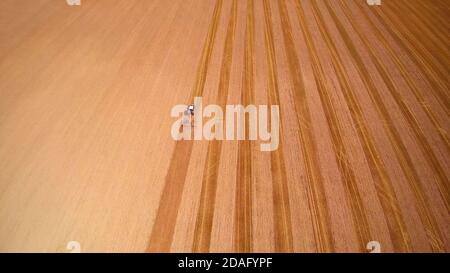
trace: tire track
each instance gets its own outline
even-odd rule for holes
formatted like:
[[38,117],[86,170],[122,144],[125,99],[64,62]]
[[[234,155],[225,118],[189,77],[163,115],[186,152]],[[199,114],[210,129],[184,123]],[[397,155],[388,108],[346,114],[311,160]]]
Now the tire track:
[[[273,211],[275,252],[293,252],[293,247],[292,228],[288,183],[286,176],[286,169],[283,154],[283,147],[281,139],[277,150],[272,152],[271,157],[272,182],[273,186]],[[268,0],[264,0],[263,2],[265,25],[265,42],[268,72],[268,97],[269,105],[277,105],[281,107],[279,96],[279,88],[278,88],[274,40],[273,35],[271,12],[270,4]],[[280,135],[283,135],[283,125],[280,117]]]
[[[253,185],[252,164],[252,145],[251,141],[247,139],[249,135],[248,124],[248,117],[245,117],[245,140],[239,141],[238,148],[238,162],[236,178],[236,198],[234,235],[235,233],[234,246],[236,252],[251,252],[253,248],[252,245],[253,238],[252,225],[252,189]],[[254,72],[254,25],[254,5],[253,0],[248,0],[247,5],[247,12],[245,40],[244,63],[242,81],[241,100],[244,106],[254,103],[254,80],[253,76]]]
[[[409,33],[408,29],[392,21],[392,18],[387,15],[383,15],[380,11],[375,11],[371,13],[377,18],[379,23],[386,29],[394,40],[411,56],[414,63],[422,70],[423,74],[427,76],[432,86],[432,93],[436,95],[438,99],[447,112],[449,112],[450,106],[450,99],[447,90],[449,89],[448,74],[441,71],[441,67],[436,67],[435,63],[427,61],[435,59],[421,45],[416,43],[414,45],[409,41],[416,41],[407,33]],[[392,24],[396,26],[396,28],[391,28]]]
[[[382,10],[377,10],[377,12],[383,16],[385,16],[391,24],[396,26],[397,29],[401,30],[401,32],[407,41],[414,41],[414,47],[419,49],[422,56],[427,56],[427,59],[431,61],[430,64],[441,77],[449,75],[449,68],[445,65],[445,61],[441,58],[437,57],[434,51],[439,51],[440,46],[436,44],[433,38],[430,39],[429,30],[423,30],[420,22],[417,22],[417,20],[411,20],[407,12],[402,16],[397,16],[396,10],[392,10],[391,6],[394,1],[386,3],[386,7]],[[412,22],[414,22],[415,28],[408,28],[407,25]],[[429,50],[433,47],[433,51]],[[424,37],[423,40],[419,38]],[[438,54],[444,56],[444,55]]]
[[[413,93],[417,101],[420,103],[423,110],[431,121],[443,142],[445,143],[447,152],[450,153],[450,145],[447,132],[445,130],[437,119],[436,116],[430,109],[422,95],[420,93],[417,86],[415,85],[413,80],[407,71],[408,71],[407,67],[402,63],[398,56],[394,53],[392,48],[389,45],[387,41],[381,33],[376,27],[367,15],[362,9],[361,13],[366,17],[367,21],[373,28],[375,35],[378,39],[383,44],[384,48],[388,51],[389,55],[395,63],[400,71],[408,86]],[[450,116],[449,112],[447,111],[447,107],[443,107],[444,112],[449,116]],[[347,9],[349,5],[344,2],[341,2]],[[437,99],[438,103],[442,103],[440,99]],[[368,41],[367,44],[371,44]],[[356,6],[360,8],[357,4]]]
[[[446,146],[448,153],[450,150],[450,146],[447,132],[444,127],[441,126],[442,122],[446,123],[446,119],[450,116],[449,108],[449,104],[438,96],[431,92],[434,97],[436,101],[441,107],[444,112],[445,116],[440,117],[439,115],[437,116],[431,111],[428,104],[420,93],[418,87],[414,83],[414,79],[408,71],[407,65],[402,63],[400,59],[390,46],[387,40],[371,19],[364,9],[358,5],[356,5],[364,16],[367,22],[372,26],[374,31],[376,35],[383,44],[385,49],[390,53],[390,55],[401,72],[409,87],[412,91],[417,99],[421,104],[423,109],[432,122]],[[434,91],[437,87],[432,79],[427,81]],[[415,64],[418,69],[422,70],[422,66],[418,65],[415,57],[411,61]],[[402,45],[398,43],[400,47],[407,51]],[[441,121],[438,121],[438,117],[439,117]]]
[[292,83],[294,94],[293,100],[297,114],[298,126],[300,134],[301,150],[306,168],[306,173],[307,179],[306,184],[308,196],[308,201],[313,223],[313,227],[317,246],[317,251],[322,252],[333,252],[334,248],[332,236],[329,223],[330,219],[325,194],[324,187],[319,169],[319,165],[317,155],[316,144],[310,128],[308,128],[312,123],[310,114],[307,103],[305,86],[301,77],[301,67],[299,63],[297,53],[295,50],[292,34],[292,29],[289,20],[286,6],[284,1],[280,0],[278,1],[283,33],[285,51],[287,56],[290,75]]
[[[215,201],[217,188],[218,171],[221,154],[222,144],[222,140],[213,140],[208,143],[207,159],[203,176],[199,210],[195,226],[194,238],[192,252],[209,252]],[[217,104],[224,110],[227,101],[231,67],[237,17],[237,0],[233,0],[230,19],[228,25],[224,49],[219,82]]]
[[[358,30],[354,27],[352,22],[350,21],[354,30],[364,43],[371,57],[394,99],[414,132],[420,148],[432,167],[435,174],[439,175],[438,186],[439,190],[448,211],[449,208],[450,190],[448,188],[448,181],[442,169],[426,139],[419,127],[414,117],[403,101],[401,97],[397,92],[391,78],[381,62],[376,57],[366,40]],[[400,135],[395,128],[390,128],[394,135],[394,143],[392,143],[394,147],[399,147],[398,153],[399,161],[403,165],[402,167],[408,179],[407,180],[409,185],[413,191],[417,202],[416,208],[427,231],[430,241],[431,246],[434,251],[445,251],[443,240],[435,219],[430,210],[429,202],[424,195],[424,190],[420,180],[415,170],[413,163],[401,141]],[[350,18],[346,11],[347,6],[342,9],[349,20]],[[381,95],[376,103],[381,103]],[[393,120],[388,120],[388,124],[393,124]],[[333,19],[338,20],[334,14]],[[385,117],[389,117],[386,111]],[[384,109],[383,112],[388,110]],[[375,94],[377,92],[371,92]]]
[[335,159],[338,164],[339,171],[347,193],[346,198],[350,205],[353,217],[355,229],[357,230],[359,242],[359,247],[360,251],[365,251],[367,242],[372,240],[369,224],[361,196],[358,190],[356,178],[351,165],[348,159],[348,151],[346,150],[341,132],[343,128],[338,119],[333,105],[325,85],[326,79],[325,74],[320,64],[321,63],[314,45],[311,34],[307,26],[303,9],[298,1],[295,1],[295,4],[298,21],[307,45],[308,51],[312,59],[312,66],[316,84],[322,105],[324,109],[333,145]]
[[446,55],[448,51],[447,44],[448,46],[448,41],[444,41],[445,37],[441,37],[442,32],[437,30],[441,27],[437,24],[434,24],[434,27],[430,27],[429,23],[431,18],[423,18],[424,14],[420,15],[416,12],[416,8],[412,5],[418,1],[411,1],[410,0],[411,4],[400,3],[400,1],[393,1],[389,3],[393,14],[402,14],[405,22],[415,22],[415,27],[412,31],[415,35],[420,34],[420,37],[426,38],[424,40],[432,46],[433,52],[438,53],[442,56]]
[[[173,238],[174,231],[179,208],[181,200],[192,150],[193,142],[183,140],[176,142],[169,168],[165,180],[164,188],[162,194],[158,210],[147,247],[146,252],[169,252]],[[189,102],[193,101],[195,97],[201,96],[203,92],[209,64],[221,13],[222,0],[217,0],[215,5],[211,22],[209,28],[198,69],[195,83],[190,95]]]
[[384,164],[381,159],[377,148],[366,125],[367,123],[357,99],[348,81],[349,77],[344,67],[335,44],[329,34],[323,18],[319,10],[315,1],[311,1],[312,6],[316,22],[325,41],[331,53],[333,62],[343,93],[352,116],[353,121],[356,126],[359,137],[364,143],[363,148],[370,167],[380,201],[386,216],[393,244],[396,251],[405,252],[409,252],[412,250],[409,235],[407,231],[391,181],[385,169]]

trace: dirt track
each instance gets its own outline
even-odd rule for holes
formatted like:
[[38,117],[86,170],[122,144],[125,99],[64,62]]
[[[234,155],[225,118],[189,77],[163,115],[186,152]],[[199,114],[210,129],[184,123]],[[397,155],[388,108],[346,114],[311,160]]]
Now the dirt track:
[[[70,7],[62,0],[1,0],[0,5],[0,251],[48,251],[67,252],[66,242],[79,241],[83,251],[270,252],[365,252],[368,241],[379,241],[383,252],[450,251],[450,147],[448,138],[450,101],[449,8],[446,0],[384,0],[380,7],[369,7],[364,0],[208,0],[196,1],[82,0],[82,6]],[[281,144],[275,152],[260,152],[259,141],[174,141],[170,134],[173,119],[169,114],[174,105],[191,103],[195,96],[202,96],[204,104],[281,105]]]

